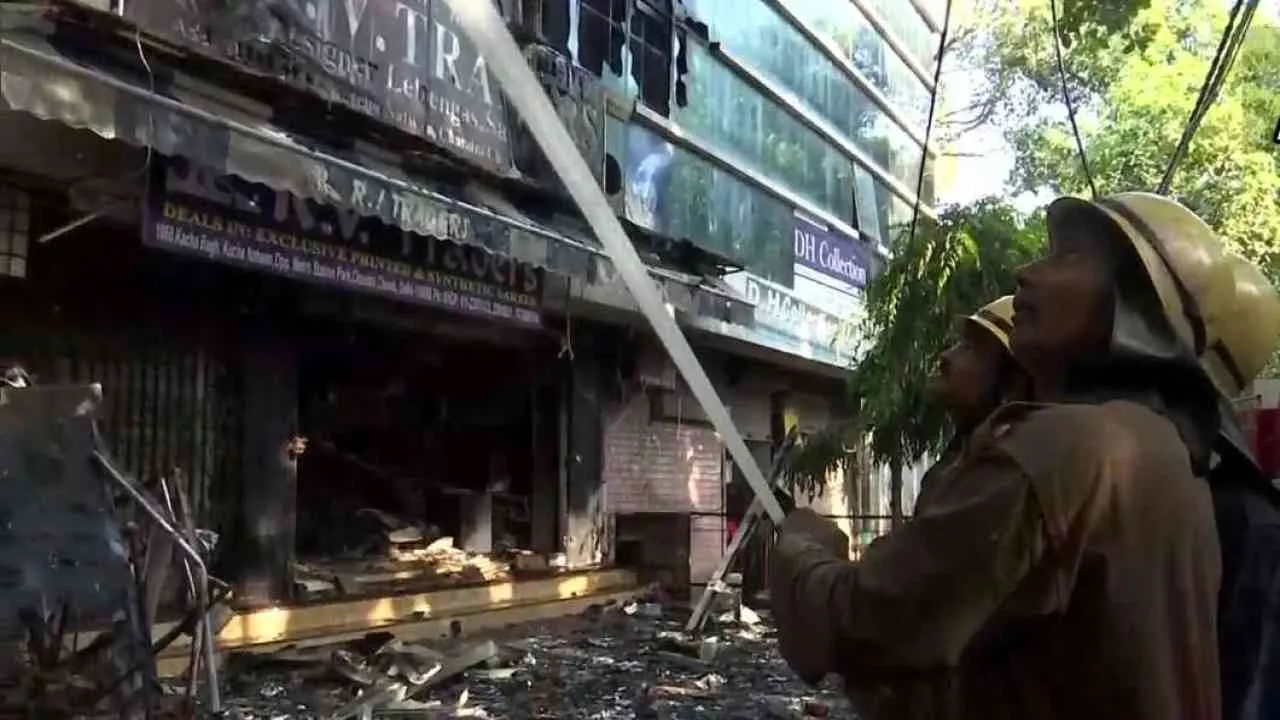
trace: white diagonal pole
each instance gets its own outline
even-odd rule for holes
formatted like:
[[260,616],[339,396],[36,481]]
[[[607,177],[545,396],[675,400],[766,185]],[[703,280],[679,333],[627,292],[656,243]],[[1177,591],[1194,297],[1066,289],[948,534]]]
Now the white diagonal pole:
[[488,0],[446,0],[456,19],[498,79],[509,102],[513,104],[604,247],[641,310],[711,422],[769,517],[779,524],[785,517],[782,509],[695,354],[672,315],[664,305],[643,264],[604,195],[518,47],[493,3]]

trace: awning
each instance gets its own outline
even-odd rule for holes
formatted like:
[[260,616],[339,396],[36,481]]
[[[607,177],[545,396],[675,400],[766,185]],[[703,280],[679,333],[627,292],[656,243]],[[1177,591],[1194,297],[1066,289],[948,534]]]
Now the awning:
[[446,196],[408,178],[402,171],[373,157],[354,156],[292,134],[235,107],[235,103],[214,101],[207,95],[182,89],[204,84],[193,79],[184,84],[182,75],[166,83],[73,55],[53,47],[41,33],[31,30],[8,30],[0,35],[0,95],[9,108],[168,155],[181,156],[199,165],[319,202],[358,212],[412,232],[470,244],[590,283],[608,257],[592,240],[572,237]]

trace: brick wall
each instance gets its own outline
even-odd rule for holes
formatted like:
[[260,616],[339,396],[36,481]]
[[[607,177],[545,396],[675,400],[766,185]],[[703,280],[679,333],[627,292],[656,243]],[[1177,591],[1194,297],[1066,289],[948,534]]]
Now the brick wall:
[[668,421],[650,422],[649,400],[643,392],[636,392],[622,405],[606,416],[604,448],[604,477],[609,512],[722,512],[721,445],[714,429]]
[[[608,511],[612,513],[656,512],[723,513],[722,445],[714,430],[677,421],[650,421],[649,399],[643,392],[638,392],[606,418],[604,449],[604,476]],[[716,515],[692,515],[688,540],[691,583],[703,583],[719,561],[723,542],[723,519]],[[691,396],[684,402],[697,403]]]
[[[704,583],[721,559],[727,538],[724,518],[725,450],[713,428],[667,420],[651,422],[649,401],[644,387],[675,388],[679,386],[665,358],[659,352],[646,352],[636,361],[640,382],[624,401],[606,414],[604,446],[604,477],[608,511],[615,514],[641,512],[691,512],[689,536],[690,581],[694,584]],[[719,390],[746,441],[769,441],[772,394],[787,389],[788,376],[765,366],[754,366],[730,388],[719,382]],[[821,428],[831,420],[830,401],[819,394],[794,394],[791,399],[805,429]],[[844,474],[833,472],[830,489],[811,503],[820,513],[837,515],[850,514]],[[696,408],[696,400],[685,392],[682,401]],[[707,370],[716,378],[714,363]]]

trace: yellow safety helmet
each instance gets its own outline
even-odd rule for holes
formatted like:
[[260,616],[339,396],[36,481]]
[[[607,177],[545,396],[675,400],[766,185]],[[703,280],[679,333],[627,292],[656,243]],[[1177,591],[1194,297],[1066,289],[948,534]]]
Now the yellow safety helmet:
[[1010,337],[1013,326],[1013,295],[1006,295],[985,305],[973,314],[964,317],[964,320],[971,322],[981,327],[990,333],[999,341],[1006,351],[1010,351]]
[[1184,347],[1193,351],[1218,391],[1229,398],[1237,397],[1264,367],[1280,341],[1280,299],[1266,277],[1251,263],[1228,253],[1210,226],[1185,206],[1167,197],[1147,192],[1125,192],[1091,201],[1075,198],[1059,198],[1048,208],[1049,232],[1085,215],[1102,216],[1116,227],[1134,250],[1154,288],[1167,321]]

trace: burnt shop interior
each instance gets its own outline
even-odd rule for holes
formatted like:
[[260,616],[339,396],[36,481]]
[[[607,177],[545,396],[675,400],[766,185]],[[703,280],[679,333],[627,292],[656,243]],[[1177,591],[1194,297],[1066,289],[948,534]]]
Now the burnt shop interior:
[[336,326],[313,320],[299,328],[298,427],[305,446],[298,460],[295,590],[302,596],[381,594],[389,590],[508,580],[516,569],[536,570],[549,564],[550,537],[535,538],[535,495],[554,502],[557,475],[558,404],[556,352],[545,335],[476,320],[439,318],[416,332],[359,322]]
[[[331,307],[302,312],[291,330],[297,369],[297,484],[293,594],[297,599],[369,595],[511,579],[516,571],[549,570],[555,548],[554,513],[559,474],[559,335],[543,327],[539,316],[544,274],[532,266],[476,248],[363,221],[353,235],[356,246],[377,249],[376,257],[410,263],[428,293],[415,295],[426,303],[408,303],[350,290],[307,289],[312,298],[325,298]],[[486,312],[474,312],[468,300],[484,304]]]

